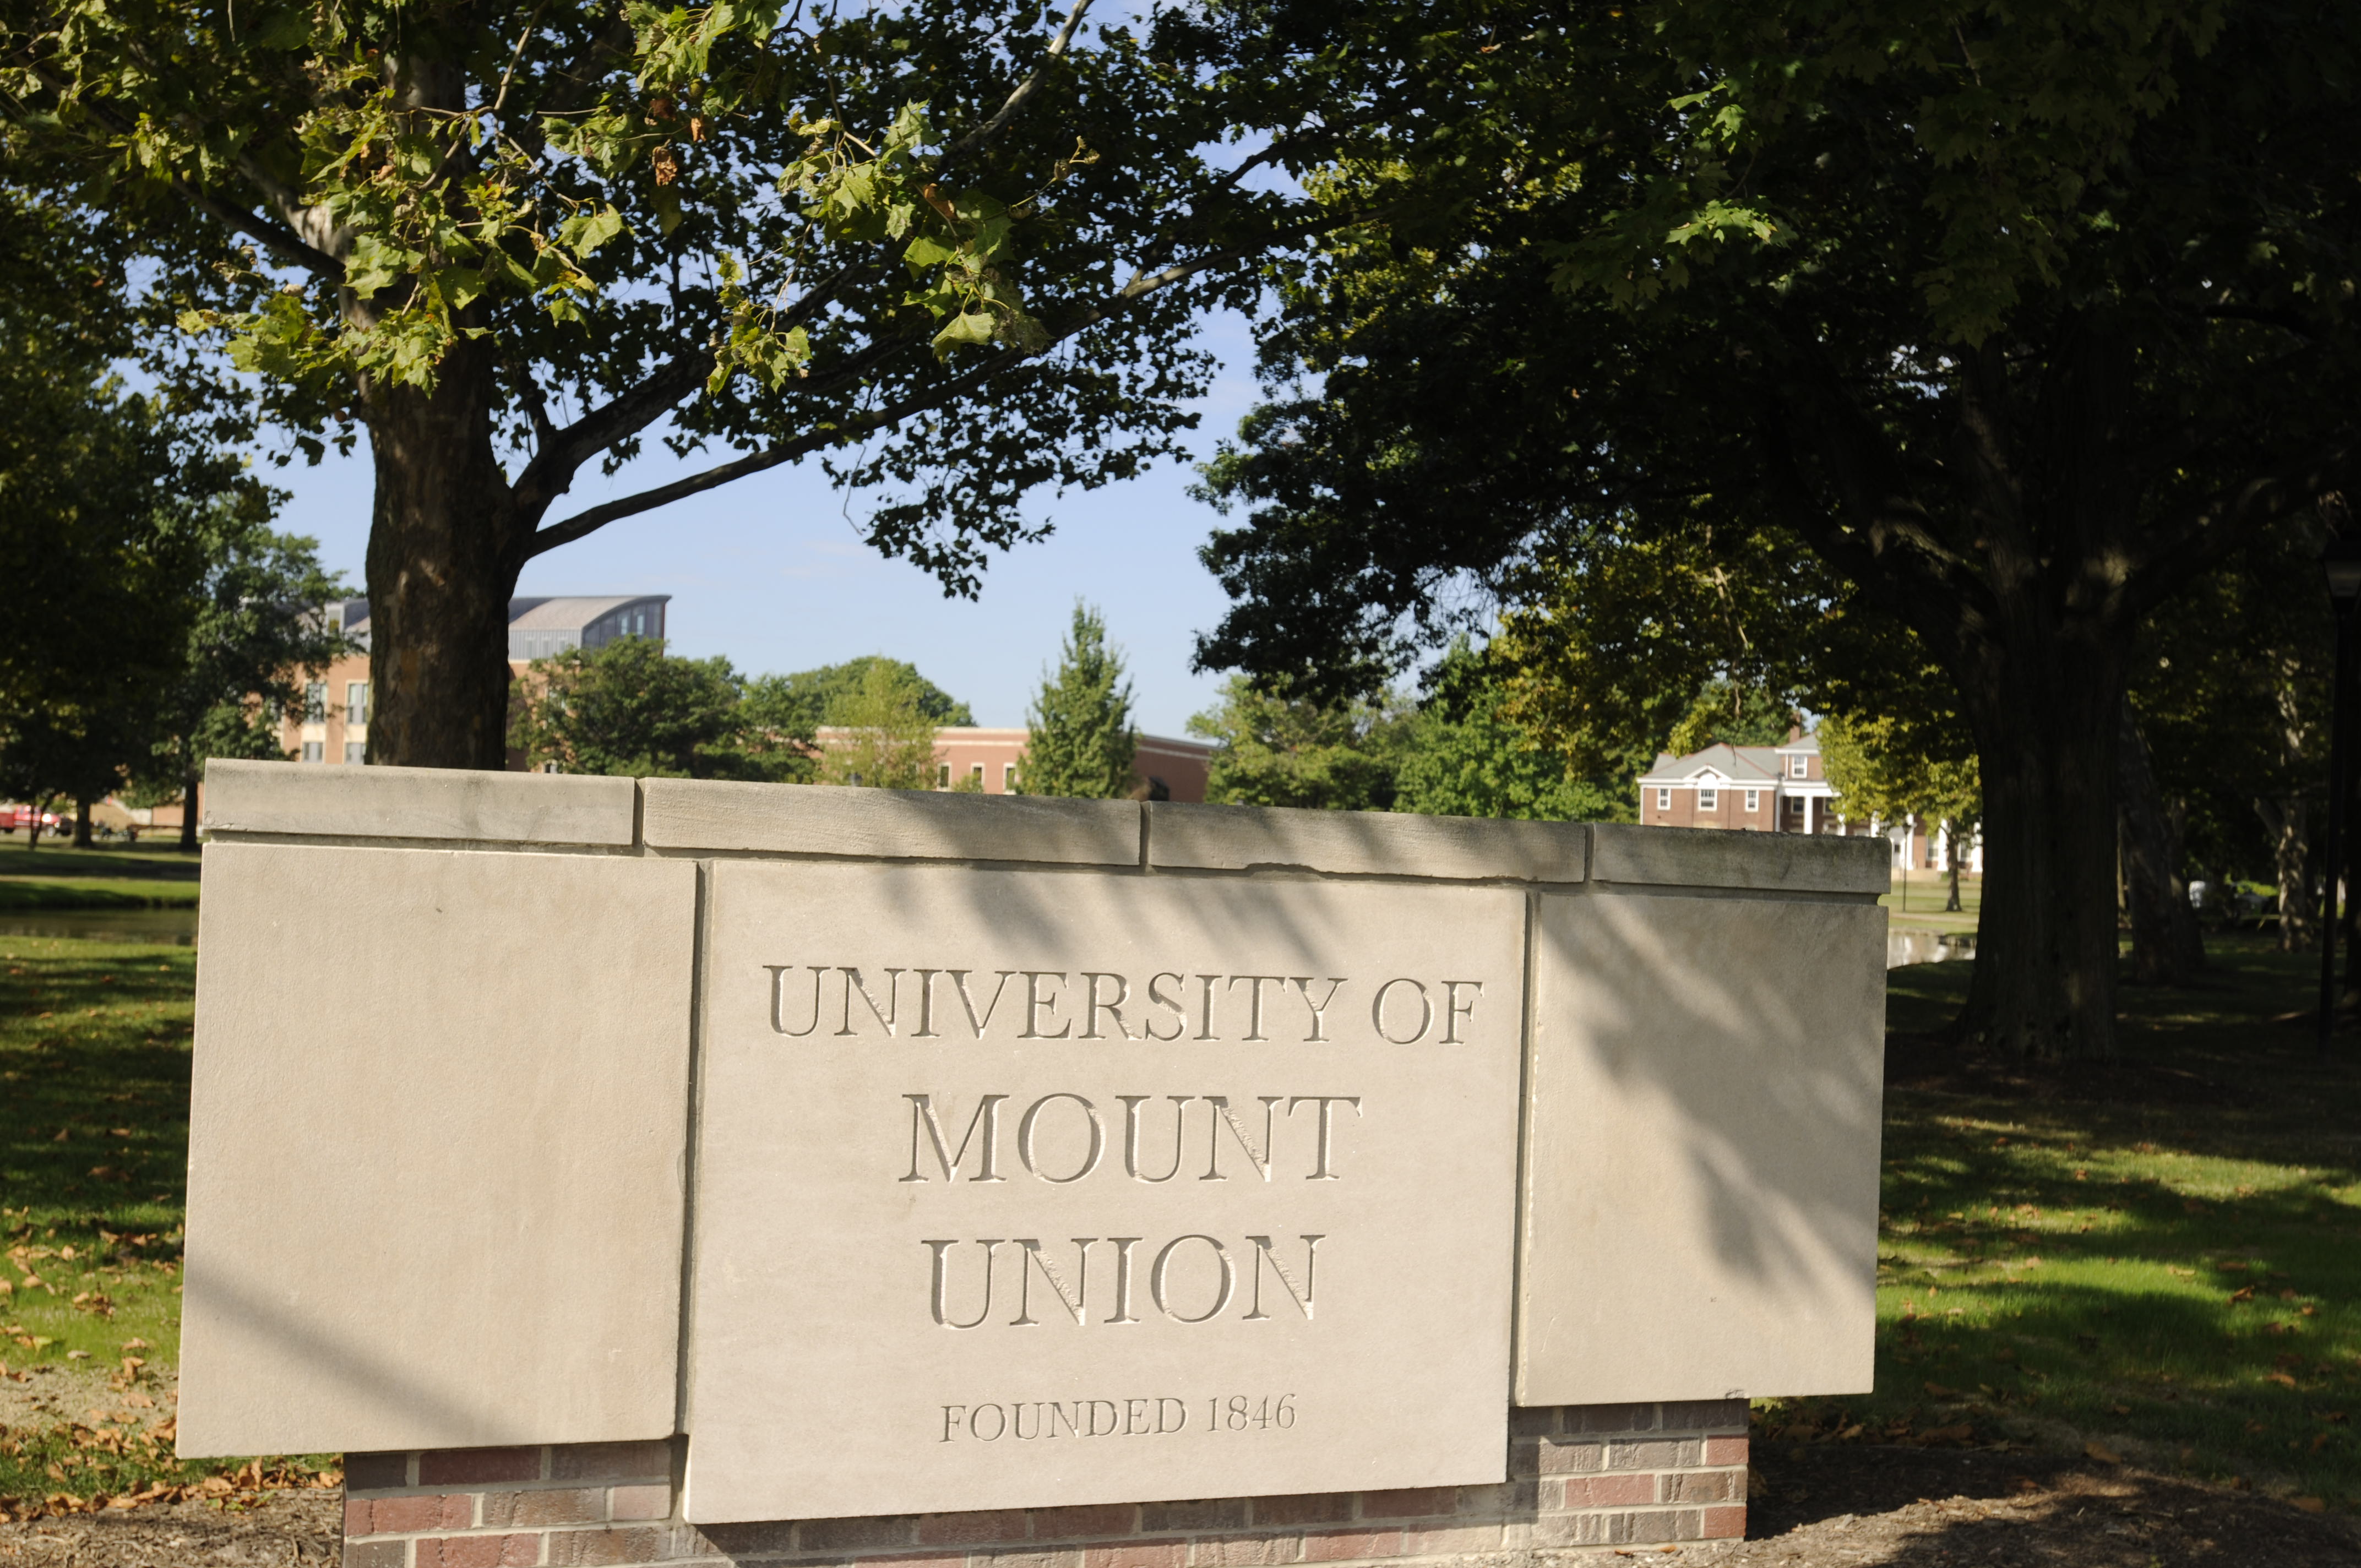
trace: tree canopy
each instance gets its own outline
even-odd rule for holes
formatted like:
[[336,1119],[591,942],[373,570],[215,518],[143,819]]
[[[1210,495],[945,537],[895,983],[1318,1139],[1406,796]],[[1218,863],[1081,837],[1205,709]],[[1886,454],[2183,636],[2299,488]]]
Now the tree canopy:
[[[1253,297],[1261,256],[1376,214],[1304,196],[1300,186],[1377,123],[1429,124],[1419,106],[1467,91],[1458,61],[1422,62],[1428,18],[1287,0],[1090,20],[1084,0],[1061,15],[1013,0],[926,0],[887,8],[554,0],[523,12],[475,0],[211,3],[195,0],[21,0],[0,33],[8,152],[137,240],[184,326],[261,379],[261,412],[309,454],[368,433],[378,481],[369,554],[376,749],[394,763],[499,766],[506,718],[501,612],[525,562],[617,521],[808,455],[843,484],[879,488],[867,537],[968,592],[990,554],[1045,531],[1025,497],[1126,477],[1174,449],[1210,365],[1188,342],[1194,308]],[[686,476],[589,506],[564,500],[590,466],[611,473],[652,439],[705,464]],[[1428,164],[1388,143],[1404,179]]]
[[[2303,511],[2350,478],[2361,194],[2349,177],[2361,139],[2347,104],[2361,15],[2323,3],[2087,4],[2024,9],[1969,1],[1808,7],[1704,0],[1531,16],[1448,44],[1510,61],[1499,93],[1456,124],[1470,178],[1451,212],[1340,236],[1285,280],[1285,313],[1263,337],[1274,392],[1209,477],[1214,493],[1249,514],[1206,552],[1236,599],[1201,659],[1333,688],[1367,685],[1411,652],[1555,578],[1585,605],[1601,550],[1683,554],[1748,574],[1817,575],[1840,621],[1894,628],[1939,675],[1981,761],[1988,876],[1969,1032],[2017,1052],[2106,1055],[2114,1040],[2115,735],[2141,620],[2256,532]],[[1344,170],[1323,192],[1341,203],[1379,200],[1393,176],[1376,158]]]
[[1077,600],[1057,668],[1045,672],[1043,683],[1027,711],[1028,740],[1016,776],[1017,787],[1027,795],[1120,799],[1132,792],[1138,734],[1132,721],[1132,691],[1120,652],[1109,644],[1104,618],[1095,609]]

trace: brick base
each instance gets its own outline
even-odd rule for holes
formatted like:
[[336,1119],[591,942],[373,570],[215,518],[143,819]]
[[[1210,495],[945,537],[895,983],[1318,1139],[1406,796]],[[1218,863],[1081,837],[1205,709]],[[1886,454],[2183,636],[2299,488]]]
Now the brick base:
[[680,1441],[348,1455],[346,1466],[346,1568],[504,1568],[565,1564],[778,1563],[814,1568],[1254,1568],[1263,1565],[1378,1562],[1394,1565],[1506,1551],[1573,1550],[1742,1537],[1745,1528],[1746,1405],[1743,1400],[1520,1409],[1512,1414],[1508,1482],[1486,1486],[693,1527],[677,1517]]

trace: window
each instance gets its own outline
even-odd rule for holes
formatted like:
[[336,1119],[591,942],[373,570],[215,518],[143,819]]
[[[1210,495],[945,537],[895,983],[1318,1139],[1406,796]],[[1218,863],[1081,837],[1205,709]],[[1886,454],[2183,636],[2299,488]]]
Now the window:
[[366,742],[357,741],[346,741],[344,746],[344,761],[346,764],[360,765],[365,763]]
[[326,718],[327,683],[324,681],[306,682],[305,692],[305,703],[303,718],[306,722],[323,722]]
[[1667,787],[1660,787],[1657,791],[1657,808],[1660,812],[1671,810],[1672,790]]
[[346,683],[346,722],[350,726],[361,726],[368,722],[369,684],[366,681]]
[[1792,755],[1789,760],[1789,772],[1791,777],[1801,778],[1807,776],[1808,760],[1806,755]]
[[937,789],[949,789],[950,783],[950,766],[947,763],[939,765],[938,773]]
[[980,793],[984,789],[985,766],[981,763],[972,765],[971,775],[975,790]]
[[1697,807],[1699,811],[1713,811],[1718,809],[1718,789],[1707,786],[1699,786],[1697,793]]
[[1016,767],[1014,763],[1003,764],[1003,793],[1016,793]]
[[1750,789],[1745,792],[1745,811],[1750,814],[1757,812],[1760,806],[1760,790]]
[[302,745],[302,760],[305,762],[321,762],[324,761],[324,743],[318,741],[304,741]]
[[541,764],[539,772],[549,774],[556,774],[562,771],[559,762],[555,759],[545,761]]

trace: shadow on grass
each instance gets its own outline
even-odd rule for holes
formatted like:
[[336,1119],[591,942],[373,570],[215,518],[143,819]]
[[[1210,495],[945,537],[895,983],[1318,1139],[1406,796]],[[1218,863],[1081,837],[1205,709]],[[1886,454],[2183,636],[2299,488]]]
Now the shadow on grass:
[[2361,1508],[2361,1041],[2324,1064],[2313,1056],[2312,1030],[2275,1021],[2301,1007],[2312,960],[2243,937],[2216,942],[2204,985],[2183,990],[2125,987],[2121,1061],[2038,1069],[1951,1051],[1925,1037],[1955,1013],[1971,966],[1962,962],[1895,971],[1891,978],[1876,1391],[1855,1398],[1783,1402],[1761,1416],[1762,1430],[1824,1438],[1856,1428],[1852,1442],[2014,1442],[2074,1453],[2089,1442],[2166,1470]]

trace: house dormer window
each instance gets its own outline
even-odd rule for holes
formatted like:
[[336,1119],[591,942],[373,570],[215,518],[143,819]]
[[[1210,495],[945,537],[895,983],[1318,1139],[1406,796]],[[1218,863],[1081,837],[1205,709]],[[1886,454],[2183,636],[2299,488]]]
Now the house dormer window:
[[1805,755],[1793,755],[1789,760],[1790,776],[1801,779],[1807,776],[1808,758]]

